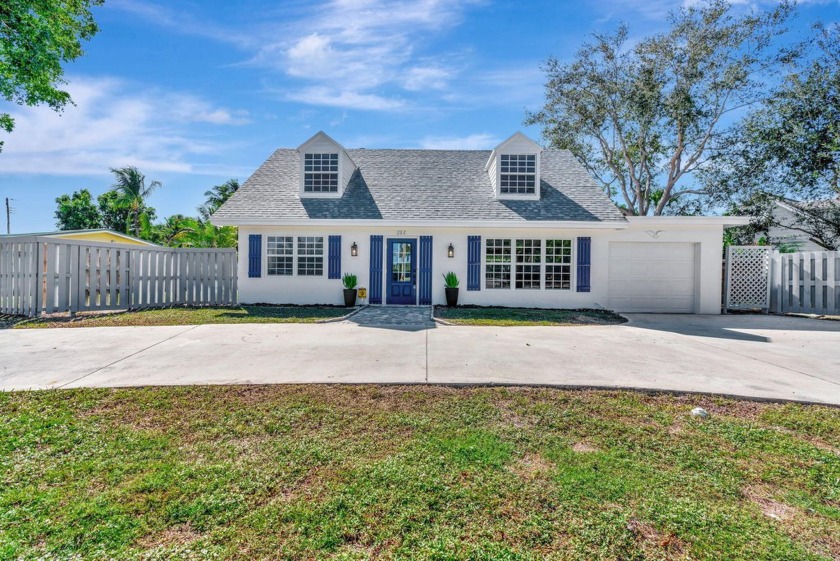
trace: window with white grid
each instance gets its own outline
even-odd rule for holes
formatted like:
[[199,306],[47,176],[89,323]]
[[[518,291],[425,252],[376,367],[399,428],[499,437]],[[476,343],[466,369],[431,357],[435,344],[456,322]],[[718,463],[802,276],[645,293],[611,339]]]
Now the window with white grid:
[[293,236],[267,236],[267,245],[266,249],[267,253],[267,275],[292,275],[294,270],[293,263],[294,255]]
[[503,154],[500,157],[500,193],[505,194],[534,194],[536,182],[536,155],[521,154],[519,155]]
[[539,289],[541,284],[541,240],[537,239],[516,239],[516,250],[515,289]]
[[509,289],[511,286],[511,239],[487,239],[485,253],[485,285],[487,289]]
[[304,157],[304,192],[315,193],[334,193],[338,191],[338,153],[307,153]]
[[545,289],[554,289],[567,290],[571,289],[572,244],[572,240],[554,240],[550,239],[546,240],[545,257]]
[[323,272],[324,248],[323,237],[308,236],[304,237],[302,236],[297,238],[297,274],[301,276],[322,276]]

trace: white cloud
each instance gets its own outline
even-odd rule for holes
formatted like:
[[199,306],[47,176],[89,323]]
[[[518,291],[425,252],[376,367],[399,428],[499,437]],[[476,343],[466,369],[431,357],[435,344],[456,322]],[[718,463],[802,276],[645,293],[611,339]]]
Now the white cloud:
[[498,145],[501,141],[498,137],[487,133],[479,133],[461,137],[448,137],[428,136],[419,141],[420,147],[424,149],[453,150],[472,150],[491,149]]
[[411,91],[417,91],[429,89],[444,89],[447,85],[453,71],[438,67],[418,66],[406,70],[405,75],[404,88]]
[[279,8],[261,10],[259,23],[231,24],[227,30],[188,13],[176,13],[172,8],[145,0],[115,0],[111,5],[182,33],[216,38],[221,41],[235,44],[250,55],[242,64],[261,68],[270,71],[264,79],[264,92],[289,100],[319,106],[368,111],[446,111],[479,103],[495,105],[529,104],[542,97],[542,78],[538,59],[521,61],[515,70],[485,65],[478,69],[471,49],[441,52],[435,49],[437,38],[463,23],[467,9],[485,0],[330,0],[284,3]]
[[192,164],[192,160],[204,155],[222,152],[224,146],[202,134],[196,127],[239,124],[247,121],[247,113],[216,107],[196,96],[160,91],[136,94],[130,84],[117,79],[76,77],[71,79],[67,89],[75,102],[59,114],[46,107],[13,107],[9,110],[16,122],[14,132],[6,138],[3,151],[0,155],[0,172],[63,175],[85,175],[101,173],[111,167],[135,165],[148,172],[184,172],[203,173],[204,166]]
[[312,105],[316,105],[379,111],[400,109],[404,106],[404,102],[398,99],[385,97],[374,94],[363,93],[326,87],[312,87],[287,93],[288,99]]
[[[288,98],[315,104],[366,110],[392,110],[405,108],[405,101],[396,93],[382,93],[402,90],[411,92],[430,89],[443,90],[456,72],[441,58],[420,57],[419,51],[434,33],[459,25],[466,2],[462,0],[404,0],[395,2],[382,0],[332,0],[313,8],[313,13],[289,26],[271,29],[271,38],[262,44],[250,63],[279,70],[306,83],[303,87],[287,92]],[[316,92],[329,92],[324,96],[311,96]],[[278,41],[272,37],[284,37]]]

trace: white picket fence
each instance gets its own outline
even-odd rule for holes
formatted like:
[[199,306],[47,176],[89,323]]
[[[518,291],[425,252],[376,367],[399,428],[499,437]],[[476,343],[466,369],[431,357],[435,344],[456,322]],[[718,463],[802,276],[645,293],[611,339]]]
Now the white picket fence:
[[802,252],[785,254],[773,253],[770,280],[771,288],[770,311],[782,313],[809,313],[825,315],[840,315],[840,252],[825,252]]
[[45,313],[135,309],[179,305],[232,305],[237,303],[237,255],[235,249],[190,249],[94,243],[85,241],[40,237],[26,237],[0,241],[0,313],[33,317]]
[[840,252],[814,252],[780,253],[767,246],[734,246],[727,249],[724,292],[724,308],[728,310],[758,309],[776,313],[809,313],[825,315],[840,315]]

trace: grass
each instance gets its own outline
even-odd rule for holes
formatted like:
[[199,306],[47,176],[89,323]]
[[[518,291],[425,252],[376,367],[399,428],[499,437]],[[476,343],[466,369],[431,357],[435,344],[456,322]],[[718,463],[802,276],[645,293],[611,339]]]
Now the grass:
[[20,329],[35,328],[60,328],[122,326],[160,326],[247,323],[312,323],[322,320],[340,317],[349,313],[350,309],[337,306],[274,306],[245,305],[234,307],[180,307],[137,311],[112,314],[97,314],[81,315],[72,319],[65,317],[39,318],[15,324],[14,328]]
[[627,321],[624,317],[607,310],[583,309],[574,310],[570,309],[551,309],[461,306],[451,308],[443,306],[435,306],[435,316],[449,323],[460,325],[489,326],[554,326],[577,325],[606,325],[623,323]]
[[[342,386],[238,386],[0,393],[0,559],[121,559],[136,560],[221,559],[616,560],[673,559],[828,560],[840,557],[840,410],[815,406],[764,404],[696,396],[686,397],[619,392],[540,389]],[[705,422],[691,417],[689,411],[698,404],[713,413]]]

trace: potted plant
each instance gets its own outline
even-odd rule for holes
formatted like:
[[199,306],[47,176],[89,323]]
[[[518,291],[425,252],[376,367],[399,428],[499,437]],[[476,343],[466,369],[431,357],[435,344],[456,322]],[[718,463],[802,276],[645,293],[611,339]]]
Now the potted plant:
[[454,307],[457,305],[459,290],[459,281],[457,275],[451,271],[443,275],[445,282],[445,289],[447,306]]
[[344,295],[344,302],[346,307],[351,307],[355,306],[357,297],[357,275],[346,273],[342,276],[342,280],[344,287],[343,293]]

